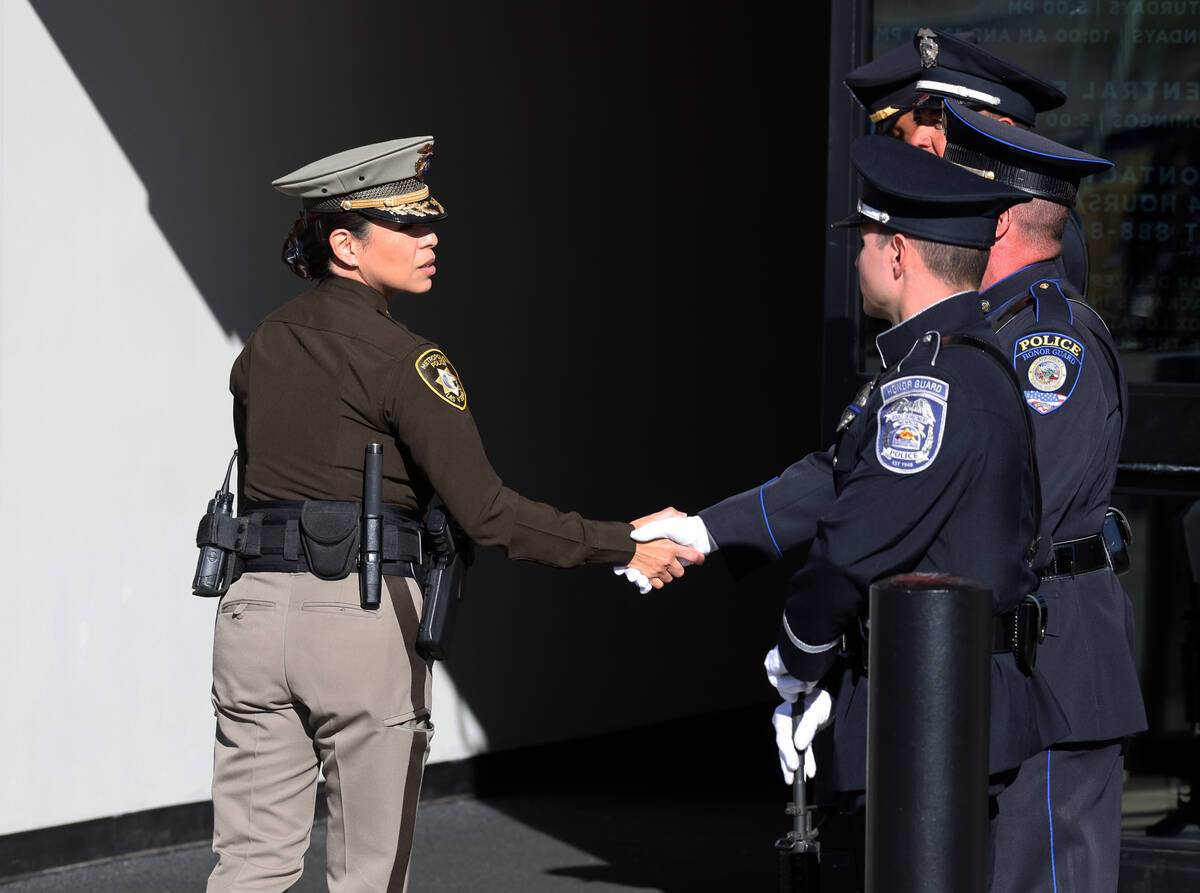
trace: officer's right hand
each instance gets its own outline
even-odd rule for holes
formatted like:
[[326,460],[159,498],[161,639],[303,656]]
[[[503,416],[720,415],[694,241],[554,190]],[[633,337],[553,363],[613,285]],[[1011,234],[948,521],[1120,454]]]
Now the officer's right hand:
[[646,542],[656,538],[665,537],[692,548],[706,555],[718,548],[702,519],[698,516],[678,514],[673,516],[659,518],[640,525],[635,523],[635,529],[631,536],[636,542]]
[[627,567],[642,573],[648,580],[653,588],[661,588],[667,583],[684,574],[683,562],[700,565],[704,560],[704,555],[695,549],[668,539],[661,538],[638,544],[634,555]]
[[803,699],[803,712],[798,721],[794,720],[793,713],[794,705],[786,700],[775,710],[772,721],[774,726],[782,773],[786,784],[792,784],[800,765],[799,752],[804,751],[804,778],[815,778],[816,765],[811,742],[818,731],[828,726],[831,722],[832,698],[826,690],[814,687]]

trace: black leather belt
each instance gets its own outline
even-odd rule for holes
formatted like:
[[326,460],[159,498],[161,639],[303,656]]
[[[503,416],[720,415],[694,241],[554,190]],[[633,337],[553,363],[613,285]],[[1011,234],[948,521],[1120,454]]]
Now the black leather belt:
[[[1029,594],[1017,606],[1002,614],[992,616],[991,650],[993,654],[1013,653],[1018,667],[1026,674],[1031,672],[1036,663],[1037,648],[1044,642],[1048,617],[1048,609],[1044,598],[1036,594]],[[868,670],[868,652],[869,620],[859,617],[856,633],[845,633],[842,638],[842,654],[857,659],[863,670]]]
[[1110,567],[1107,551],[1102,535],[1096,535],[1062,543],[1055,543],[1052,548],[1052,560],[1041,572],[1041,579],[1046,580],[1064,577],[1075,576]]

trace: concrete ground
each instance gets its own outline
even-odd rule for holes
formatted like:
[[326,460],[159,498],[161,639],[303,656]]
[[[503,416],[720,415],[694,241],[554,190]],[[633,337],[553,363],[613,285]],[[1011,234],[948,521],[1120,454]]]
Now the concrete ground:
[[[480,766],[473,783],[478,794],[423,801],[419,813],[410,893],[555,893],[559,891],[697,893],[779,890],[775,841],[791,827],[784,810],[790,793],[779,778],[767,713],[758,708],[711,723],[684,723],[508,754]],[[1142,779],[1127,782],[1121,891],[1200,891],[1200,832],[1192,824],[1175,838],[1146,839],[1144,828],[1174,808],[1182,783],[1172,778]],[[179,893],[201,890],[215,859],[207,842],[54,871],[0,884],[1,893]],[[302,878],[292,889],[298,893],[325,891],[324,866],[325,826],[317,823]]]
[[[746,713],[758,719],[760,735],[747,735],[739,715],[723,716],[715,728],[687,723],[519,752],[482,767],[474,780],[478,795],[421,802],[409,893],[540,893],[550,891],[704,893],[708,891],[776,890],[778,882],[774,842],[791,828],[785,808],[791,792],[779,778],[767,706]],[[0,885],[3,893],[178,893],[201,890],[215,860],[208,843],[52,871]],[[292,889],[298,893],[325,891],[324,866],[325,826],[316,824],[303,876]]]

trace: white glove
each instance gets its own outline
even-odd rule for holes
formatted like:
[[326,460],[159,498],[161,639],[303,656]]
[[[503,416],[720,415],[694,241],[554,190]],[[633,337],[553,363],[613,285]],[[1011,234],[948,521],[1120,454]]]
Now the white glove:
[[[718,548],[702,519],[698,516],[686,515],[687,516],[669,518],[647,523],[636,529],[630,534],[632,539],[638,542],[648,542],[655,539],[668,538],[682,545],[690,547],[706,555]],[[684,559],[680,563],[686,566],[692,564]]]
[[831,723],[832,698],[825,689],[815,688],[805,696],[803,714],[798,722],[793,723],[792,704],[784,702],[775,710],[772,720],[775,730],[782,774],[787,784],[792,784],[800,764],[799,752],[804,751],[804,778],[809,779],[815,777],[816,765],[811,743],[816,733]]
[[816,683],[800,680],[790,675],[781,657],[777,646],[767,653],[764,661],[764,665],[769,680],[786,702],[795,702],[800,695],[807,693],[815,688]]
[[649,593],[653,587],[646,575],[634,568],[626,567],[613,567],[613,573],[619,576],[623,576],[638,588],[640,593],[644,595]]
[[623,577],[637,587],[637,591],[644,595],[654,588],[650,583],[649,577],[636,568],[613,568],[612,573]]

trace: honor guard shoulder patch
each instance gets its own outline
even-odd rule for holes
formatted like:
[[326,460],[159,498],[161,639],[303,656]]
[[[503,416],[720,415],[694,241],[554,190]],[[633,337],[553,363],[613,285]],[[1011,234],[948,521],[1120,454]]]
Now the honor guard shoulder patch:
[[1078,382],[1086,348],[1076,338],[1054,332],[1029,333],[1018,338],[1014,346],[1014,368],[1022,384],[1024,397],[1029,406],[1042,415],[1052,412],[1067,402]]
[[911,474],[921,472],[932,464],[939,450],[945,432],[947,403],[949,388],[948,383],[930,376],[916,375],[903,377],[888,382],[879,388],[883,402],[877,414],[878,427],[876,453],[882,467],[899,474]]
[[439,349],[431,349],[422,353],[415,362],[415,367],[425,384],[439,397],[459,410],[465,410],[467,403],[467,396],[458,374],[446,356]]

